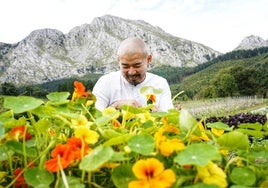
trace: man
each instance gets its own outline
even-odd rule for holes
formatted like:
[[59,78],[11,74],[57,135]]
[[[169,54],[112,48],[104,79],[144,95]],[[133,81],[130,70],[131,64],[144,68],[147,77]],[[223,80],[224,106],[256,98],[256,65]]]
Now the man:
[[102,110],[110,106],[118,108],[123,105],[131,105],[137,107],[142,107],[147,105],[148,98],[146,98],[146,95],[140,90],[145,87],[150,88],[161,89],[161,93],[154,94],[153,91],[149,91],[156,96],[155,105],[155,111],[166,111],[174,107],[172,103],[170,87],[165,79],[157,75],[147,72],[147,68],[151,63],[152,59],[152,55],[148,54],[146,46],[142,39],[134,37],[130,37],[132,38],[128,38],[121,43],[118,49],[118,59],[120,71],[110,73],[103,76],[98,80],[94,87],[92,92],[96,97],[96,103],[95,105],[97,109]]

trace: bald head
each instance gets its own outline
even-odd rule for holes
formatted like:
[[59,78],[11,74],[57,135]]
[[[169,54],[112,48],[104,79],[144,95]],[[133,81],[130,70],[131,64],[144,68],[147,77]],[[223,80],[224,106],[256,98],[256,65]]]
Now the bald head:
[[142,39],[135,37],[130,37],[132,38],[128,38],[123,41],[122,42],[119,47],[118,50],[117,54],[120,58],[120,56],[128,55],[139,54],[143,54],[145,58],[148,54],[147,50],[146,45]]

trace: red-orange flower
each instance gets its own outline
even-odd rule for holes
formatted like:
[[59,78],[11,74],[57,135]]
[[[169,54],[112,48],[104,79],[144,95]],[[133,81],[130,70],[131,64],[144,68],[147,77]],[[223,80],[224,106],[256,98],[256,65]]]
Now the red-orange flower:
[[71,146],[73,148],[72,151],[74,155],[74,159],[77,160],[81,159],[82,157],[90,152],[90,149],[87,144],[81,142],[83,141],[79,138],[73,137],[72,136],[69,140],[68,138],[67,144]]
[[151,158],[144,160],[140,160],[135,163],[132,169],[134,173],[134,175],[139,179],[137,180],[131,181],[128,186],[130,188],[145,188],[143,187],[150,188],[156,188],[154,187],[161,188],[166,188],[171,187],[174,182],[176,181],[174,172],[170,169],[164,169],[164,165],[157,159],[153,158]]
[[32,135],[27,132],[26,127],[27,126],[22,125],[20,126],[18,126],[11,129],[9,133],[10,133],[11,137],[19,141],[19,140],[23,140],[24,136],[25,133],[25,140],[28,140],[32,138]]
[[73,150],[72,151],[73,147],[71,145],[65,144],[57,144],[53,151],[52,150],[51,155],[53,158],[45,162],[46,167],[48,171],[53,172],[57,172],[60,168],[59,169],[58,159],[58,155],[60,159],[59,162],[60,162],[63,169],[67,168],[72,162],[74,159],[74,155],[75,157]]
[[86,87],[84,86],[82,82],[75,81],[74,84],[74,88],[75,86],[72,98],[72,100],[77,99],[75,98],[88,97],[90,95],[90,94],[91,93],[86,91]]
[[[48,160],[47,160],[45,164],[48,171],[52,172],[56,172],[61,168],[59,168],[61,163],[62,168],[64,169],[68,167],[70,165],[77,160],[80,160],[82,157],[90,152],[90,149],[87,144],[83,143],[81,139],[74,137],[72,137],[68,139],[66,144],[57,144],[55,148],[52,150],[51,155],[52,159]],[[59,159],[58,161],[58,157],[59,155]]]
[[16,168],[18,169],[15,169],[14,173],[14,177],[17,178],[14,184],[14,187],[17,188],[27,188],[29,187],[26,182],[23,175],[22,170],[24,169],[20,168]]

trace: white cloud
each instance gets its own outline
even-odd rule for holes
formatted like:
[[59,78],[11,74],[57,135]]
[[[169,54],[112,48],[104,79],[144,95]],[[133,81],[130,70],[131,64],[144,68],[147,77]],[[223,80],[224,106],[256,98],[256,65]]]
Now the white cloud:
[[158,26],[167,32],[175,36],[201,43],[221,52],[225,52],[230,51],[235,48],[244,37],[253,34],[268,40],[268,24],[266,24],[268,17],[268,12],[265,7],[268,7],[268,1],[264,0],[162,0],[98,0],[94,1],[90,0],[10,0],[1,0],[0,5],[1,28],[0,35],[0,42],[13,43],[20,41],[36,29],[49,28],[57,29],[65,33],[77,26],[91,22],[93,18],[109,14],[123,18],[136,20],[138,19],[143,20],[155,26]]

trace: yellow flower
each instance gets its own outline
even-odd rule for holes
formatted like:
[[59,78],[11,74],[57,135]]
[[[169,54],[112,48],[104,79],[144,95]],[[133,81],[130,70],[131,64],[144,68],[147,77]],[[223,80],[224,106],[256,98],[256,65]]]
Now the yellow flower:
[[213,127],[212,129],[211,127],[211,132],[218,136],[221,136],[224,132],[224,130],[222,129],[218,129]]
[[168,139],[165,141],[160,143],[159,146],[160,153],[164,156],[169,156],[175,152],[175,151],[179,151],[184,149],[185,147],[184,143],[178,139],[174,138],[175,139]]
[[88,127],[90,127],[93,123],[88,121],[86,117],[84,115],[80,115],[80,117],[76,119],[71,119],[71,128],[75,128],[83,126]]
[[207,141],[211,139],[207,136],[207,135],[205,131],[205,129],[201,121],[200,123],[199,121],[198,126],[200,132],[199,135],[193,135],[195,134],[190,135],[190,139],[192,140],[203,141],[201,140]]
[[120,116],[120,112],[118,111],[113,107],[109,107],[105,108],[102,112],[103,117],[104,116],[108,116],[112,118],[110,119],[116,119]]
[[140,160],[138,161],[134,164],[132,169],[134,174],[138,179],[138,180],[131,181],[128,186],[130,188],[145,188],[143,187],[150,188],[156,188],[154,187],[161,188],[166,188],[171,187],[174,182],[176,181],[175,177],[175,173],[170,169],[165,170],[163,165],[158,159],[152,158],[151,158],[144,160]]
[[150,112],[146,111],[147,112],[137,114],[137,119],[138,119],[142,122],[140,123],[145,123],[145,122],[150,120],[153,121],[156,119],[153,117],[152,117]]
[[98,141],[99,135],[97,132],[93,131],[86,127],[78,127],[75,131],[74,133],[77,138],[79,138],[83,139],[86,143],[90,144],[94,144]]
[[227,177],[223,170],[214,163],[210,161],[207,165],[203,167],[197,166],[197,175],[196,180],[201,179],[203,183],[208,184],[214,184],[218,186],[220,188],[224,188],[228,186],[228,184],[226,180],[226,176]]

